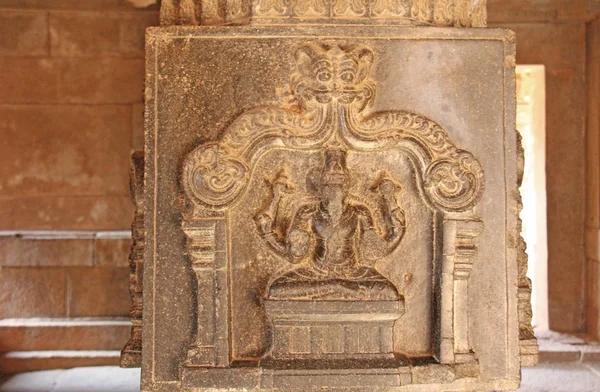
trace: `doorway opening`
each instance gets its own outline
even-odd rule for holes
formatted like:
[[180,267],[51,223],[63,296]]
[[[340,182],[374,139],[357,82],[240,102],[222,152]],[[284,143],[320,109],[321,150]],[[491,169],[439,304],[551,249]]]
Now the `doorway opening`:
[[532,296],[533,324],[537,334],[549,331],[548,300],[548,257],[547,234],[546,171],[546,114],[545,69],[543,65],[518,65],[517,70],[517,128],[522,136],[522,141],[525,152],[525,165],[523,183],[521,189],[524,207],[521,216],[523,223],[523,229],[522,234],[527,244],[527,252],[529,260],[528,277],[532,280],[533,286]]

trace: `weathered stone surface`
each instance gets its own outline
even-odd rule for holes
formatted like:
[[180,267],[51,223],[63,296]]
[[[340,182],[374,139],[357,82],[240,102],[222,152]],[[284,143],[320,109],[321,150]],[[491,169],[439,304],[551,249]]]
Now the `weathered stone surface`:
[[94,246],[93,238],[76,239],[45,238],[33,235],[28,237],[4,236],[0,236],[0,266],[5,267],[66,266],[91,266],[93,262]]
[[53,56],[118,57],[128,57],[143,58],[144,52],[144,28],[158,24],[158,15],[153,13],[126,14],[112,13],[92,13],[84,14],[77,12],[54,12],[50,14],[49,20],[51,43],[50,49]]
[[129,265],[128,260],[128,256],[132,243],[131,238],[128,238],[122,234],[101,234],[95,239],[94,256],[94,265],[102,267],[126,267]]
[[59,268],[27,269],[26,268],[1,268],[0,273],[0,318],[37,317],[67,317],[66,298],[66,270]]
[[112,317],[119,316],[126,317],[129,311],[129,302],[127,293],[128,281],[128,268],[70,268],[68,271],[68,277],[69,281],[68,288],[68,313],[70,317]]
[[[0,57],[0,66],[12,70],[0,76],[0,103],[9,104],[44,103],[95,104],[134,104],[142,101],[143,79],[143,61],[139,59],[128,59],[105,57],[99,59],[64,57],[59,58],[33,57],[12,57]],[[30,88],[33,84],[40,87],[34,89]]]
[[[92,11],[96,11],[100,10],[105,11],[135,11],[132,5],[126,0],[89,0],[85,1],[75,0],[55,0],[51,1],[43,0],[0,0],[0,8],[20,8],[52,10],[71,10]],[[154,12],[159,7],[148,7],[149,12]]]
[[5,374],[29,372],[52,369],[66,369],[90,366],[114,366],[118,364],[118,351],[110,351],[41,351],[29,353],[27,352],[10,352],[0,354],[0,367]]
[[596,0],[488,0],[488,8],[489,20],[491,24],[505,22],[517,23],[522,22],[559,23],[578,21],[581,22],[590,21],[597,17],[600,12],[600,3]]
[[[84,106],[49,106],[42,105],[33,107],[27,106],[0,106],[0,133],[12,143],[0,145],[0,154],[2,161],[0,168],[0,195],[4,197],[16,196],[21,197],[47,195],[97,195],[105,193],[127,195],[127,164],[130,146],[131,112],[129,108],[117,106],[94,107]],[[73,134],[73,129],[80,131]]]
[[586,70],[587,96],[588,104],[587,109],[586,150],[586,233],[587,281],[588,286],[587,299],[587,331],[593,336],[600,340],[600,21],[597,20],[587,26],[587,59]]
[[48,55],[48,29],[47,14],[43,12],[27,12],[11,10],[0,10],[0,56],[13,55],[35,56]]
[[133,208],[129,196],[89,196],[85,195],[79,196],[16,196],[0,199],[0,214],[2,218],[3,229],[8,230],[123,230],[130,226],[133,213]]
[[[103,58],[99,59],[71,59],[63,64],[64,70],[61,91],[62,102],[77,103],[110,104],[128,104],[141,102],[143,87],[143,61],[136,59],[120,59]],[[90,86],[95,86],[91,90]]]
[[70,320],[66,319],[58,320],[36,319],[32,320],[24,319],[5,319],[0,322],[0,344],[4,352],[13,351],[77,350],[119,350],[127,339],[129,331],[129,324],[124,321],[98,320]]
[[[60,80],[61,74],[59,67],[56,66],[56,62],[48,58],[25,57],[15,56],[0,56],[0,68],[11,71],[0,73],[0,103],[5,104],[12,104],[57,102],[59,99]],[[37,87],[34,89],[30,88],[33,84]]]
[[[246,27],[150,29],[147,43],[145,217],[143,391],[201,388],[285,389],[315,387],[393,390],[411,384],[429,384],[430,390],[515,390],[520,379],[519,310],[525,308],[517,302],[518,263],[518,171],[515,120],[514,34],[505,30],[447,30],[427,28],[297,25],[285,27]],[[535,350],[525,353],[535,359]]]

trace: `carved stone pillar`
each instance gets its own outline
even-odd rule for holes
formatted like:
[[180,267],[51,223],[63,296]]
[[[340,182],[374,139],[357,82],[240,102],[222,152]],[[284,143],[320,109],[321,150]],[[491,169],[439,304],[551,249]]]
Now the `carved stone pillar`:
[[500,29],[464,29],[456,27],[485,27],[485,1],[466,0],[336,1],[305,0],[209,1],[170,0],[162,2],[161,21],[165,27],[149,29],[147,38],[145,222],[146,242],[144,337],[142,389],[150,391],[191,390],[288,390],[314,388],[396,391],[413,384],[420,390],[510,390],[518,387],[520,374],[520,330],[529,320],[521,315],[527,301],[514,284],[521,275],[516,240],[520,228],[516,219],[518,176],[514,97],[514,33]]

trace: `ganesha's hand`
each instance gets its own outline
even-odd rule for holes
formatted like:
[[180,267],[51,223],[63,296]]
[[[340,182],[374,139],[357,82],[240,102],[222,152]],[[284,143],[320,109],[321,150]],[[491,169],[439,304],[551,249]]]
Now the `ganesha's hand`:
[[259,230],[263,235],[272,232],[273,220],[272,218],[267,215],[268,214],[262,213],[264,214],[260,214],[255,217],[255,222]]
[[396,206],[396,200],[395,196],[402,188],[400,183],[392,178],[390,174],[386,171],[381,171],[378,178],[375,182],[371,187],[371,189],[375,189],[380,192],[387,205],[390,209],[394,209]]
[[274,183],[273,185],[272,183],[272,188],[273,194],[275,199],[279,199],[286,194],[292,193],[293,189],[289,184],[285,183]]
[[288,253],[292,260],[290,260],[292,263],[299,262],[308,252],[310,240],[309,234],[303,230],[295,229],[290,232],[287,238],[287,245]]
[[279,200],[284,194],[288,194],[293,192],[294,186],[291,181],[290,181],[285,169],[281,169],[276,175],[274,179],[270,183],[272,188],[273,194],[275,199]]

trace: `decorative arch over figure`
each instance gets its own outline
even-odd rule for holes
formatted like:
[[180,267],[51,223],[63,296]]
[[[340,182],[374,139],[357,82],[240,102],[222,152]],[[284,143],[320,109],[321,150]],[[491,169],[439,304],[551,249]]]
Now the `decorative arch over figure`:
[[[322,151],[324,164],[318,168],[320,178],[315,183],[322,188],[336,186],[343,191],[350,180],[346,159],[347,154],[401,150],[412,162],[421,198],[426,206],[441,217],[442,227],[435,238],[443,243],[443,253],[436,262],[442,266],[434,277],[441,299],[436,301],[435,318],[434,356],[441,363],[469,362],[476,360],[468,339],[467,305],[468,279],[476,249],[475,240],[484,226],[474,213],[485,187],[484,173],[479,162],[470,152],[460,149],[439,124],[421,115],[404,111],[370,112],[376,93],[376,83],[370,74],[378,54],[366,45],[325,41],[304,43],[295,50],[296,71],[291,75],[291,104],[280,107],[260,107],[243,113],[226,130],[220,142],[202,144],[188,154],[183,163],[181,183],[193,212],[184,214],[183,229],[188,239],[188,252],[200,286],[207,265],[211,265],[219,251],[212,248],[217,227],[206,218],[208,211],[217,216],[238,203],[247,190],[255,166],[261,157],[271,151],[282,148],[300,151]],[[395,301],[401,304],[392,311],[386,303],[381,303],[383,313],[400,315],[389,319],[393,323],[403,313],[403,296],[374,268],[365,266],[363,254],[355,249],[367,249],[375,241],[380,248],[373,251],[384,255],[393,252],[410,226],[396,197],[402,186],[384,171],[373,187],[382,194],[384,223],[377,228],[366,204],[350,200],[352,195],[346,191],[335,222],[331,223],[333,212],[323,212],[323,205],[333,199],[322,195],[299,205],[286,227],[276,232],[273,228],[280,200],[294,188],[282,168],[276,168],[279,173],[271,180],[272,194],[262,210],[255,215],[256,228],[267,248],[296,265],[272,277],[265,297],[267,312],[279,312],[277,317],[287,317],[280,301],[324,300]],[[206,351],[218,346],[199,324],[188,355],[188,366],[215,365],[215,356],[205,355]],[[333,294],[323,295],[323,290],[312,290],[312,282],[334,284]],[[334,242],[331,232],[341,241]]]

